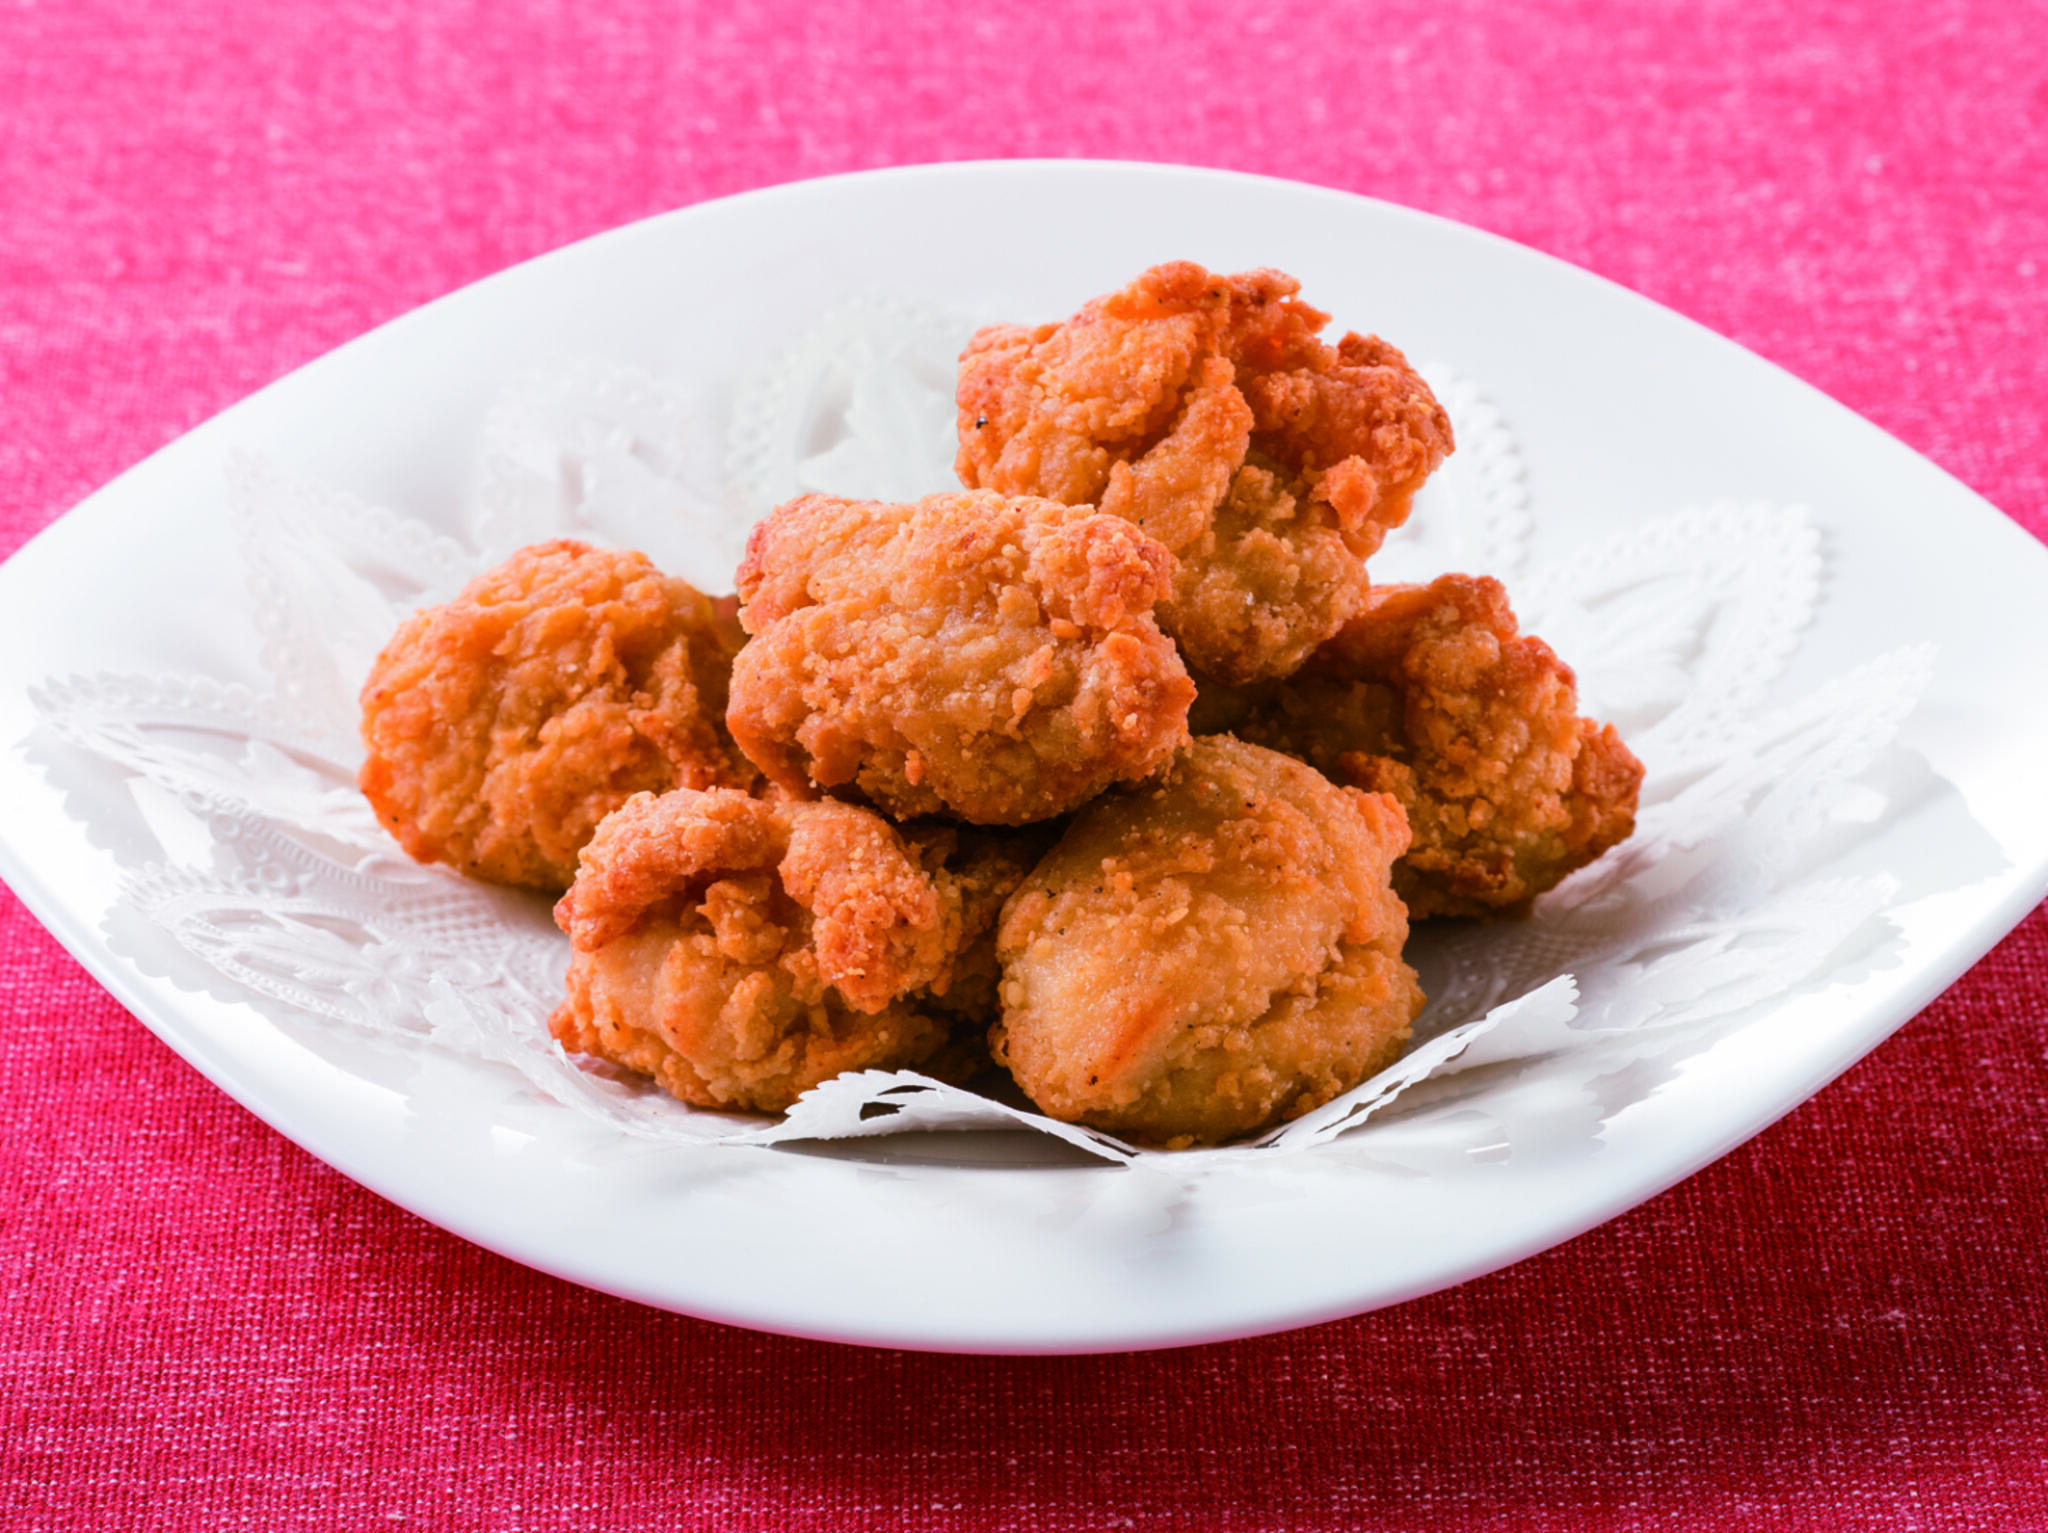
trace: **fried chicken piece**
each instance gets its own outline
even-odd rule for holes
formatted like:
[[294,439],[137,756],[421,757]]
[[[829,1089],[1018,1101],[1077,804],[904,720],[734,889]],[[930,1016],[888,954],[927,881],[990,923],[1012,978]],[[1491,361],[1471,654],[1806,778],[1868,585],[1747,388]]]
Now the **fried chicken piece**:
[[759,775],[733,745],[723,725],[731,664],[743,638],[731,607],[659,572],[644,556],[560,540],[531,545],[473,581],[454,600],[408,617],[376,662],[361,691],[362,735],[368,752],[358,784],[407,853],[423,862],[443,862],[479,879],[558,892],[573,881],[578,852],[603,818],[637,791],[752,785]]
[[999,931],[1003,1016],[990,1038],[993,1051],[1035,1103],[1050,1115],[1174,1149],[1254,1133],[1323,1104],[1397,1058],[1424,997],[1401,955],[1409,921],[1389,882],[1389,867],[1408,842],[1403,814],[1393,798],[1338,787],[1298,760],[1228,738],[1208,738],[1179,753],[1162,784],[1111,794],[1085,810],[1005,906]]
[[957,390],[958,476],[968,486],[1092,505],[1136,523],[1178,557],[1173,589],[1159,616],[1193,670],[1233,683],[1286,675],[1356,612],[1367,583],[1364,565],[1389,531],[1405,522],[1414,493],[1454,446],[1449,418],[1399,350],[1377,338],[1346,334],[1333,348],[1317,337],[1329,317],[1299,300],[1294,278],[1266,269],[1225,277],[1186,261],[1153,267],[1124,289],[1091,302],[1063,324],[990,327],[976,334],[961,359]]
[[677,1098],[705,1107],[779,1112],[817,1083],[847,1070],[919,1068],[962,1079],[987,1058],[982,1038],[995,1010],[994,926],[1001,905],[1031,867],[1037,843],[1015,834],[933,824],[895,828],[864,807],[830,801],[769,803],[730,789],[638,795],[604,821],[585,850],[577,880],[555,910],[573,945],[567,997],[550,1022],[563,1046],[645,1073]]
[[1382,586],[1369,593],[1365,609],[1288,681],[1240,690],[1204,684],[1194,715],[1197,731],[1224,730],[1300,757],[1340,783],[1395,795],[1407,812],[1414,843],[1395,868],[1394,885],[1415,918],[1523,913],[1538,895],[1631,835],[1643,768],[1612,728],[1579,716],[1574,674],[1539,637],[1521,636],[1502,585],[1492,578],[1453,574],[1426,585]]
[[897,818],[942,813],[983,824],[1022,824],[1062,814],[1112,783],[1149,775],[1182,743],[1194,684],[1150,613],[1169,582],[1166,551],[1124,520],[1043,500],[954,492],[899,506],[810,495],[783,505],[755,528],[737,578],[749,641],[737,660],[727,718],[734,739],[773,781],[792,794],[848,787]]

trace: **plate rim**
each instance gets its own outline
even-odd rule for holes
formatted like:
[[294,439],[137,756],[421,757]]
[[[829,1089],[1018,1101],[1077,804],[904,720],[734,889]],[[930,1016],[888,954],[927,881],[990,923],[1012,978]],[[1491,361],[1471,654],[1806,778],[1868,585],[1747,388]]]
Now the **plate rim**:
[[[1177,1347],[1272,1333],[1366,1312],[1469,1281],[1575,1237],[1662,1193],[1768,1128],[1881,1044],[1977,962],[2048,895],[2048,853],[2031,866],[2007,869],[2002,892],[1984,903],[1938,961],[1927,964],[1847,1042],[1801,1076],[1793,1094],[1759,1114],[1735,1114],[1726,1132],[1668,1176],[1662,1168],[1609,1197],[1593,1201],[1537,1240],[1486,1248],[1459,1269],[1358,1304],[1261,1314],[1259,1318],[1203,1331],[1101,1342],[1001,1344],[982,1338],[907,1337],[895,1329],[852,1335],[843,1325],[817,1330],[738,1307],[679,1306],[670,1299],[607,1282],[491,1233],[463,1215],[361,1163],[330,1122],[282,1127],[272,1094],[248,1062],[214,1049],[201,1029],[180,1026],[175,1005],[158,1015],[158,981],[112,951],[92,917],[71,911],[15,846],[13,806],[0,802],[0,873],[28,910],[117,1001],[185,1061],[268,1126],[368,1190],[466,1240],[552,1276],[655,1307],[774,1333],[897,1349],[996,1354],[1088,1353]],[[1521,259],[1533,256],[1687,326],[1740,356],[1745,367],[1764,366],[1798,387],[1809,403],[1823,403],[1931,468],[2046,561],[2048,549],[1953,474],[1780,365],[1619,283],[1491,231],[1342,189],[1230,170],[1130,161],[1033,159],[953,162],[888,167],[786,182],[685,205],[578,239],[477,279],[375,325],[251,392],[133,464],[26,540],[0,567],[0,588],[63,554],[67,525],[75,533],[80,513],[172,452],[229,430],[239,414],[272,391],[327,367],[401,323],[487,288],[508,276],[608,241],[635,237],[709,207],[792,196],[822,185],[967,174],[1118,171],[1201,182],[1219,178],[1308,193],[1497,243]]]

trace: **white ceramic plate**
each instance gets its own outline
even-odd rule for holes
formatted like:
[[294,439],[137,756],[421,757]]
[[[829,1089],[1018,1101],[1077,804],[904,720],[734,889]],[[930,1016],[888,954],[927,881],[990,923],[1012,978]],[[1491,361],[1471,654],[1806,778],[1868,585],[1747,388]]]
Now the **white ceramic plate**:
[[[1227,1339],[1354,1313],[1458,1283],[1570,1237],[1649,1197],[1759,1131],[1874,1046],[1976,960],[2048,890],[2048,555],[1993,508],[1866,422],[1724,340],[1599,279],[1482,233],[1346,194],[1220,173],[1133,165],[1010,163],[883,172],[784,187],[692,208],[589,240],[475,285],[369,334],[227,411],[97,493],[0,568],[0,873],[92,972],[185,1058],[264,1119],[359,1182],[452,1231],[539,1269],[665,1308],[779,1332],[906,1347],[990,1351],[1109,1350]],[[301,474],[448,524],[469,489],[483,411],[507,377],[592,357],[688,380],[716,399],[810,318],[851,296],[887,291],[1032,319],[1056,316],[1156,260],[1184,255],[1220,269],[1272,264],[1297,274],[1316,303],[1480,381],[1519,439],[1535,514],[1532,551],[1559,553],[1655,511],[1724,498],[1804,503],[1827,538],[1826,598],[1773,694],[1787,697],[1901,642],[1939,645],[1933,684],[1893,751],[1885,811],[1843,845],[1840,861],[1899,880],[1884,942],[1841,955],[1819,979],[1669,1052],[1618,1107],[1588,1111],[1585,1080],[1564,1088],[1553,1134],[1495,1143],[1454,1100],[1378,1125],[1340,1157],[1312,1153],[1189,1177],[1056,1157],[1022,1135],[891,1139],[802,1148],[650,1149],[533,1097],[509,1071],[367,1040],[265,1007],[208,979],[176,948],[107,921],[119,867],[150,835],[122,783],[39,737],[27,689],[53,673],[176,670],[265,685],[220,487],[229,453],[252,448]]]

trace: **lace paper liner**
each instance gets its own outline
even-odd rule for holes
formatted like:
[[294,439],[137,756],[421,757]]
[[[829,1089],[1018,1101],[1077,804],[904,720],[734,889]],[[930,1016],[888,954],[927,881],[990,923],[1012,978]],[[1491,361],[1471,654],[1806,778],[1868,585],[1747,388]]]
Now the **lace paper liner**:
[[726,457],[732,509],[748,525],[787,499],[806,493],[902,501],[956,486],[954,388],[959,355],[983,320],[972,314],[884,296],[854,300],[826,313],[796,344],[742,381],[733,405]]
[[1424,582],[1446,573],[1486,573],[1514,587],[1522,570],[1530,528],[1528,493],[1520,450],[1498,409],[1471,383],[1441,363],[1426,363],[1419,369],[1452,419],[1456,449],[1416,494],[1409,521],[1391,533],[1370,563],[1371,579],[1383,583]]
[[1573,660],[1589,713],[1615,718],[1648,768],[1637,836],[1545,897],[1527,922],[1419,930],[1410,950],[1431,999],[1404,1058],[1355,1090],[1248,1145],[1168,1156],[906,1072],[862,1072],[825,1082],[778,1121],[690,1109],[620,1070],[565,1054],[546,1032],[569,952],[543,902],[412,863],[395,848],[357,792],[356,686],[400,619],[524,543],[559,534],[637,548],[713,590],[723,586],[755,516],[804,489],[903,498],[951,483],[951,369],[973,319],[879,298],[836,310],[737,391],[721,468],[702,406],[675,384],[597,365],[514,380],[488,418],[480,493],[464,540],[239,457],[226,487],[273,689],[267,695],[201,678],[104,675],[50,679],[33,696],[49,731],[127,774],[160,855],[126,858],[116,909],[141,915],[240,992],[361,1033],[507,1066],[547,1098],[636,1139],[668,1144],[757,1144],[941,1130],[1030,1128],[1113,1162],[1219,1164],[1316,1149],[1350,1136],[1417,1084],[1468,1074],[1481,1083],[1460,1105],[1537,1139],[1492,1067],[1573,1052],[1606,1069],[1618,1040],[1653,1040],[1730,1019],[1809,980],[1894,897],[1887,878],[1812,878],[1802,863],[1824,830],[1857,817],[1868,793],[1854,781],[1891,740],[1929,678],[1924,648],[1881,656],[1788,706],[1759,706],[1797,647],[1820,592],[1820,539],[1797,506],[1713,504],[1648,519],[1565,560],[1522,572],[1529,504],[1513,434],[1478,388],[1443,368],[1428,369],[1461,445],[1375,564],[1375,575],[1417,578],[1464,566],[1509,577],[1525,624]]

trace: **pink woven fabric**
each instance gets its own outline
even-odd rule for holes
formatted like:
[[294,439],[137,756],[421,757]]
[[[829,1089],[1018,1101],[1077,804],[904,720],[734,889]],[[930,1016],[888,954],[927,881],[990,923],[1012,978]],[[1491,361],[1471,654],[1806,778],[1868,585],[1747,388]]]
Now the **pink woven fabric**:
[[[1376,1528],[2000,1528],[2048,1525],[2048,1145],[2039,1105],[2048,1086],[2048,915],[2038,913],[1920,1019],[1784,1124],[1645,1208],[1506,1273],[1385,1313],[1258,1342],[1128,1358],[994,1361],[870,1353],[756,1336],[643,1310],[529,1273],[396,1212],[279,1139],[178,1063],[0,893],[0,1282],[0,1526],[126,1529]],[[890,0],[843,12],[788,3],[650,7],[355,0],[313,8],[20,0],[0,18],[0,555],[121,469],[242,395],[365,328],[484,273],[598,229],[705,197],[858,166],[1026,153],[1162,159],[1240,167],[1365,191],[1499,231],[1638,287],[1816,382],[2048,535],[2048,16],[2005,0],[1803,5],[1391,0],[1368,10],[1291,0],[1260,10],[1138,2],[1105,16],[1055,0],[954,13]]]

